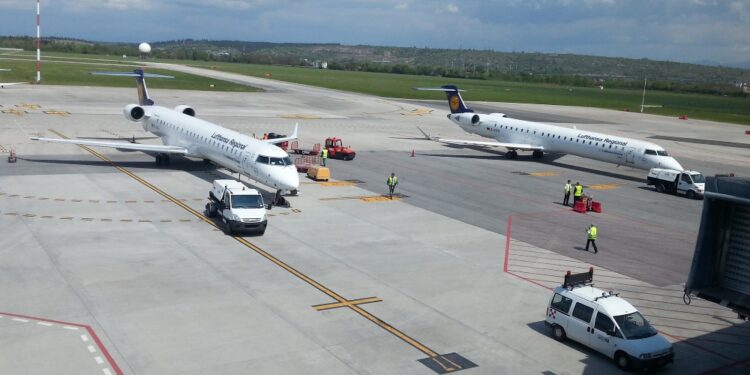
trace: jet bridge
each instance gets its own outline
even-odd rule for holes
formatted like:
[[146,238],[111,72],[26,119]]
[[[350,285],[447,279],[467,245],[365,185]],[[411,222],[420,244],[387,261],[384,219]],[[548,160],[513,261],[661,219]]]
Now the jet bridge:
[[689,304],[690,296],[696,296],[729,307],[738,313],[741,318],[748,319],[750,315],[750,178],[742,178],[723,176],[707,177],[702,218],[690,273],[685,288],[685,302]]

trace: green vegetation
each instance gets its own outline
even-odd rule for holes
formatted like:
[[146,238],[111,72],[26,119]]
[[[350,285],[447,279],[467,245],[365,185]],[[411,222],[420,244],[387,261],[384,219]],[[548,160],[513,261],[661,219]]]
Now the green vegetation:
[[[640,111],[642,91],[638,90],[564,86],[560,85],[469,79],[464,79],[363,72],[339,71],[305,68],[207,62],[192,62],[194,66],[211,67],[219,70],[310,85],[387,97],[421,99],[443,99],[444,95],[435,92],[415,91],[414,87],[436,87],[446,84],[454,84],[467,91],[464,95],[466,101],[486,101],[547,104],[558,105],[594,107],[621,110]],[[646,105],[661,105],[661,108],[646,108],[644,112],[669,116],[686,115],[693,118],[743,124],[750,124],[750,98],[657,91],[647,91]]]
[[[383,73],[331,70],[282,66],[274,66],[206,61],[196,61],[152,59],[156,61],[184,64],[253,76],[393,98],[444,99],[441,93],[415,91],[414,87],[435,87],[450,83],[468,91],[464,96],[467,101],[489,101],[581,106],[638,111],[641,103],[641,89],[612,88],[603,83],[604,90],[594,87],[480,79],[467,79]],[[663,106],[658,108],[646,108],[645,112],[669,116],[685,115],[692,118],[743,124],[750,124],[750,98],[648,90],[645,104]],[[86,54],[44,53],[43,84],[53,84],[132,87],[133,81],[116,77],[90,76],[89,72],[95,70],[131,70],[141,62],[132,56],[124,59],[120,56],[101,56]],[[192,75],[154,69],[149,72],[174,75],[177,80],[156,79],[149,81],[149,87],[164,88],[227,91],[256,91],[254,88]],[[36,72],[32,52],[0,55],[0,67],[14,69],[9,72],[0,72],[0,82],[33,81]]]
[[[70,55],[58,53],[44,56],[42,68],[42,82],[46,85],[75,85],[121,87],[134,87],[134,80],[121,77],[95,76],[88,74],[93,71],[131,71],[139,66],[137,61],[107,59],[102,57],[95,59],[90,56]],[[249,86],[183,73],[157,69],[148,69],[148,72],[174,76],[176,79],[157,79],[149,80],[149,88],[215,91],[246,92],[260,91],[259,89]],[[11,71],[0,71],[0,82],[34,82],[36,78],[36,65],[33,56],[27,54],[13,55],[0,55],[0,68],[11,69]]]

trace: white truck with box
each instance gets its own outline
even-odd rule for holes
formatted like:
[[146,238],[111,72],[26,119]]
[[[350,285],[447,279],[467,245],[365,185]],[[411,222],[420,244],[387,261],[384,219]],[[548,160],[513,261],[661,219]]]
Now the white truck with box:
[[262,235],[265,231],[267,226],[267,214],[262,195],[255,189],[250,189],[239,181],[226,179],[213,180],[213,186],[209,193],[209,201],[206,205],[206,215],[211,218],[218,217],[221,221],[227,234],[232,234],[238,232],[254,232]]
[[705,189],[705,178],[700,172],[687,170],[682,171],[669,169],[656,168],[652,168],[647,177],[647,185],[653,185],[658,192],[664,192],[676,194],[678,193],[686,195],[689,199],[699,199],[703,197]]
[[553,291],[547,310],[545,322],[552,330],[553,337],[560,341],[571,339],[599,352],[614,360],[617,366],[623,370],[636,369],[656,369],[673,361],[674,353],[672,344],[655,330],[636,308],[616,294],[593,287],[593,267],[587,273],[566,274],[564,283]]

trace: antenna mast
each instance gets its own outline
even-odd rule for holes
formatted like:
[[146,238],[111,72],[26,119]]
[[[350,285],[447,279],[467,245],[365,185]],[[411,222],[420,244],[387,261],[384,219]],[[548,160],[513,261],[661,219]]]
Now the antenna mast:
[[37,53],[36,68],[36,83],[40,83],[41,79],[41,68],[40,37],[40,0],[37,0],[36,15],[36,35],[37,39],[36,40]]

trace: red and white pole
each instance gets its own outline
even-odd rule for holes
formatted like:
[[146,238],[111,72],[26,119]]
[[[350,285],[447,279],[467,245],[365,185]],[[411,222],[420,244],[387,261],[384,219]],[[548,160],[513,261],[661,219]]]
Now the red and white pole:
[[41,78],[41,61],[40,44],[41,46],[40,37],[40,0],[37,0],[36,15],[36,38],[37,36],[36,43],[37,50],[36,71],[36,82],[40,84]]

